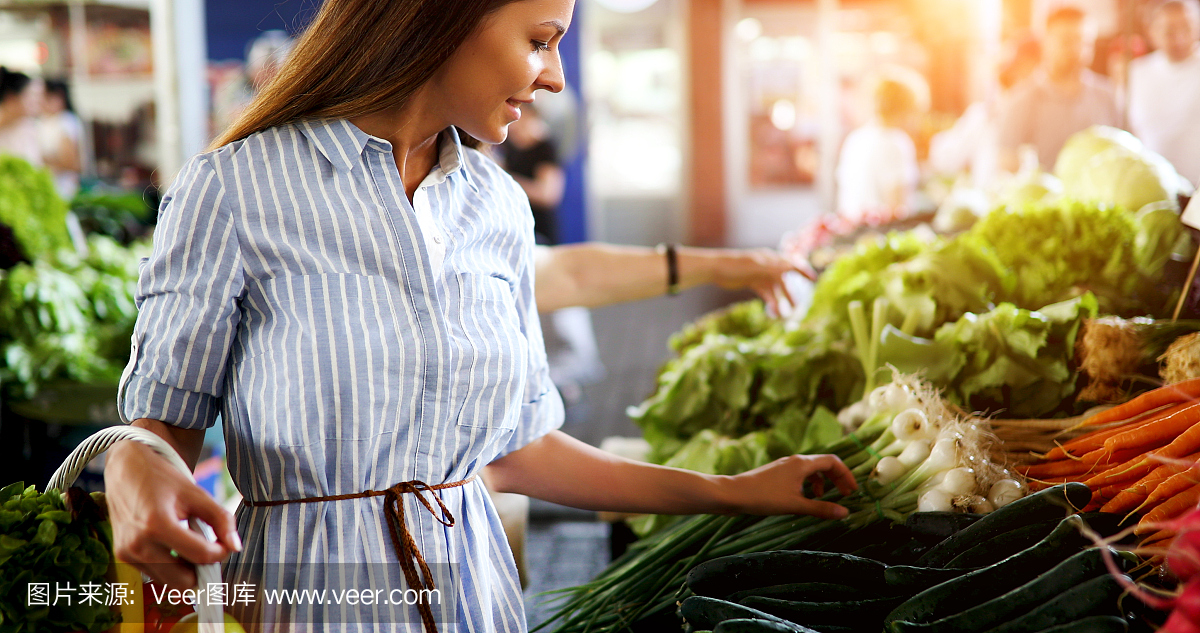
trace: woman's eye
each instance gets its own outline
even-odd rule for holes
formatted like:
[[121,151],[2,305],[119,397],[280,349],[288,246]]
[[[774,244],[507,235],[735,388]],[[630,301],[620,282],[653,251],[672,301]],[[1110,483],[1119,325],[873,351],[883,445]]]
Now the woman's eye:
[[531,43],[535,51],[548,51],[550,47],[548,41],[531,40]]

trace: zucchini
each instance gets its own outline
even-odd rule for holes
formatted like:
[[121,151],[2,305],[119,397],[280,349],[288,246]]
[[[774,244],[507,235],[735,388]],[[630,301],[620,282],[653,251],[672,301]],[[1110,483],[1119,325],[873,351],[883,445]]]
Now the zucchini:
[[711,630],[718,624],[727,620],[740,619],[760,619],[774,622],[789,627],[787,630],[793,633],[815,633],[810,629],[770,614],[738,604],[705,596],[691,596],[684,600],[679,606],[679,614],[686,622],[690,630]]
[[793,583],[748,589],[736,592],[722,598],[732,602],[739,602],[744,598],[751,596],[757,596],[796,600],[819,601],[829,602],[862,598],[864,592],[860,589],[849,585],[830,583],[813,582],[815,583]]
[[686,584],[697,595],[710,597],[727,596],[743,590],[793,583],[822,582],[850,585],[869,592],[883,589],[885,565],[877,561],[845,554],[799,550],[775,550],[715,558],[693,567],[686,576]]
[[1075,586],[1106,573],[1103,552],[1098,549],[1089,549],[1078,553],[1063,561],[1050,570],[1021,586],[978,605],[929,623],[916,623],[901,621],[892,622],[888,628],[895,633],[944,633],[960,631],[985,630],[1000,624],[1030,610]]
[[953,568],[936,568],[901,565],[892,565],[885,570],[884,577],[890,593],[912,595],[935,585],[963,575],[972,570]]
[[1112,615],[1100,615],[1087,617],[1040,631],[1039,633],[1126,633],[1129,627],[1127,621],[1120,617]]
[[1085,485],[1075,481],[1051,487],[1019,499],[988,514],[968,527],[945,539],[930,549],[917,560],[918,566],[937,567],[944,566],[960,554],[980,543],[985,543],[1006,532],[1031,523],[1056,518],[1075,513],[1090,502],[1092,491]]
[[975,570],[923,590],[898,607],[886,617],[886,621],[930,622],[978,605],[1024,584],[1053,567],[1089,543],[1079,530],[1084,521],[1077,515],[1072,515],[1062,520],[1054,530],[1037,544],[992,565]]
[[934,538],[940,541],[970,526],[985,515],[979,514],[947,511],[943,512],[914,512],[906,518],[905,525],[916,535]]
[[790,626],[769,620],[750,618],[739,618],[720,622],[713,628],[713,633],[793,633],[796,629]]
[[1118,600],[1124,589],[1119,581],[1109,574],[1104,574],[1061,593],[1020,617],[988,630],[988,633],[1038,633],[1045,629],[1073,622],[1087,616],[1098,615],[1114,615],[1119,609]]
[[[1052,531],[1062,518],[1056,518],[1019,527],[986,541],[981,542],[960,554],[946,564],[946,568],[963,568],[980,567],[992,564],[1033,545]],[[1104,536],[1118,532],[1121,515],[1112,513],[1090,512],[1079,515],[1091,528]]]
[[904,597],[899,597],[837,602],[820,602],[792,601],[766,597],[751,596],[743,600],[741,604],[807,626],[833,625],[880,630],[885,615],[903,601]]

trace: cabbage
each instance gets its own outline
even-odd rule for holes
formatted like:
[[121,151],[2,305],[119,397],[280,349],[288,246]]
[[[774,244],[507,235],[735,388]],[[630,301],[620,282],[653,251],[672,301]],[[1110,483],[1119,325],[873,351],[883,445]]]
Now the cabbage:
[[1169,166],[1156,165],[1145,157],[1122,148],[1112,148],[1092,157],[1077,183],[1077,190],[1072,192],[1075,197],[1086,202],[1118,206],[1130,211],[1136,211],[1151,203],[1174,200],[1176,189],[1166,176],[1165,169],[1174,169]]
[[1058,156],[1054,171],[1062,182],[1064,195],[1089,203],[1119,206],[1133,213],[1148,204],[1162,201],[1174,202],[1178,194],[1189,193],[1190,186],[1162,156],[1145,148],[1136,137],[1119,129],[1102,126],[1094,126],[1070,137]]
[[1087,169],[1088,162],[1094,157],[1107,150],[1114,148],[1124,148],[1135,153],[1143,151],[1144,147],[1138,139],[1126,131],[1107,126],[1092,126],[1069,137],[1057,157],[1054,169],[1055,175],[1069,187],[1068,183],[1077,183]]

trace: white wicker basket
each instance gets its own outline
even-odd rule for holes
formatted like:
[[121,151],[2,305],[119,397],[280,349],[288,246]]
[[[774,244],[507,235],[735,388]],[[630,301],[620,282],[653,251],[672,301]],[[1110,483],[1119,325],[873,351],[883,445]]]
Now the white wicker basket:
[[[121,425],[107,428],[93,435],[76,447],[54,474],[47,486],[47,490],[54,489],[64,491],[73,484],[88,462],[105,451],[118,441],[131,440],[143,443],[165,458],[179,471],[194,481],[191,471],[172,447],[154,433],[141,428]],[[199,633],[225,633],[223,607],[218,604],[208,604],[208,600],[199,600],[195,607],[199,622]],[[200,588],[207,587],[209,583],[221,583],[220,564],[196,565],[197,582]],[[211,542],[217,540],[211,526],[193,517],[189,522],[190,529],[201,534]]]

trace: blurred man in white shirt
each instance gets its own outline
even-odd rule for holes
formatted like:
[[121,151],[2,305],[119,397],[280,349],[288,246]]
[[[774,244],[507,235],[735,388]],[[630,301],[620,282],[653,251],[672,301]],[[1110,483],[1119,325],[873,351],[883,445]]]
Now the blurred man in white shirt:
[[1130,72],[1130,121],[1132,132],[1142,140],[1148,148],[1161,154],[1183,175],[1195,183],[1200,179],[1200,7],[1195,0],[1169,0],[1157,6],[1151,15],[1149,33],[1155,52],[1133,61]]

